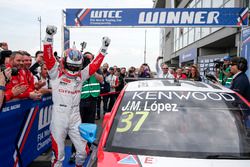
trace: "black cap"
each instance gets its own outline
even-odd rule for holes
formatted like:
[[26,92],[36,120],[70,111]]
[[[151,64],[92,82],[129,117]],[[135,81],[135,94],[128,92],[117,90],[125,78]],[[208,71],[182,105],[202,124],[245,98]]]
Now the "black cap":
[[112,67],[110,67],[109,70],[114,70],[114,68]]

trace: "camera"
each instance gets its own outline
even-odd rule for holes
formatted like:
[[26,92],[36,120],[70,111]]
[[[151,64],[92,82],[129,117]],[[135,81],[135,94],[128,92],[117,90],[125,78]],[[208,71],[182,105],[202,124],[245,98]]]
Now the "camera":
[[[4,71],[6,69],[5,62],[6,57],[11,57],[9,56],[13,53],[12,52],[11,50],[0,50],[0,67],[1,71]],[[18,69],[14,67],[13,66],[11,75],[14,76],[18,75]]]
[[215,60],[214,62],[216,70],[217,69],[222,69],[223,67],[224,62],[220,60]]

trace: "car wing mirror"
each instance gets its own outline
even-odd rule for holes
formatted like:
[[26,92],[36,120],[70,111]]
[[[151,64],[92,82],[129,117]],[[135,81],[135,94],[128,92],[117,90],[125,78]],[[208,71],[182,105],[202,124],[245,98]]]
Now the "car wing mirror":
[[81,125],[80,123],[79,129],[81,137],[88,141],[89,143],[93,144],[96,139],[97,127],[97,125],[96,124],[86,123],[82,123]]
[[102,127],[103,129],[109,120],[111,116],[111,112],[105,114],[103,120]]

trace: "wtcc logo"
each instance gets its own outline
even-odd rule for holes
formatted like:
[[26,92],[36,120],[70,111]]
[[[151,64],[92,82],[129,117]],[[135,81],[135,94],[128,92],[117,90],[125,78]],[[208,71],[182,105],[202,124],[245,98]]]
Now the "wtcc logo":
[[97,19],[103,18],[107,18],[112,19],[116,18],[114,19],[119,18],[117,19],[122,18],[121,15],[122,11],[120,10],[93,10],[95,11],[91,11],[91,13],[90,18],[94,18],[92,19],[99,18]]
[[49,125],[51,121],[52,107],[52,105],[48,106],[47,106],[41,109],[40,110],[39,117],[38,130],[40,130],[45,127]]

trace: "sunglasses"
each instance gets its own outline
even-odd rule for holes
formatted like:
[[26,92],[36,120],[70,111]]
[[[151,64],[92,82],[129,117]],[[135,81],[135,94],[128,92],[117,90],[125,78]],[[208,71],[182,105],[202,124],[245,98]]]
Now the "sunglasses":
[[238,65],[236,63],[232,63],[230,64],[231,66]]
[[168,68],[161,68],[164,69],[170,69]]

